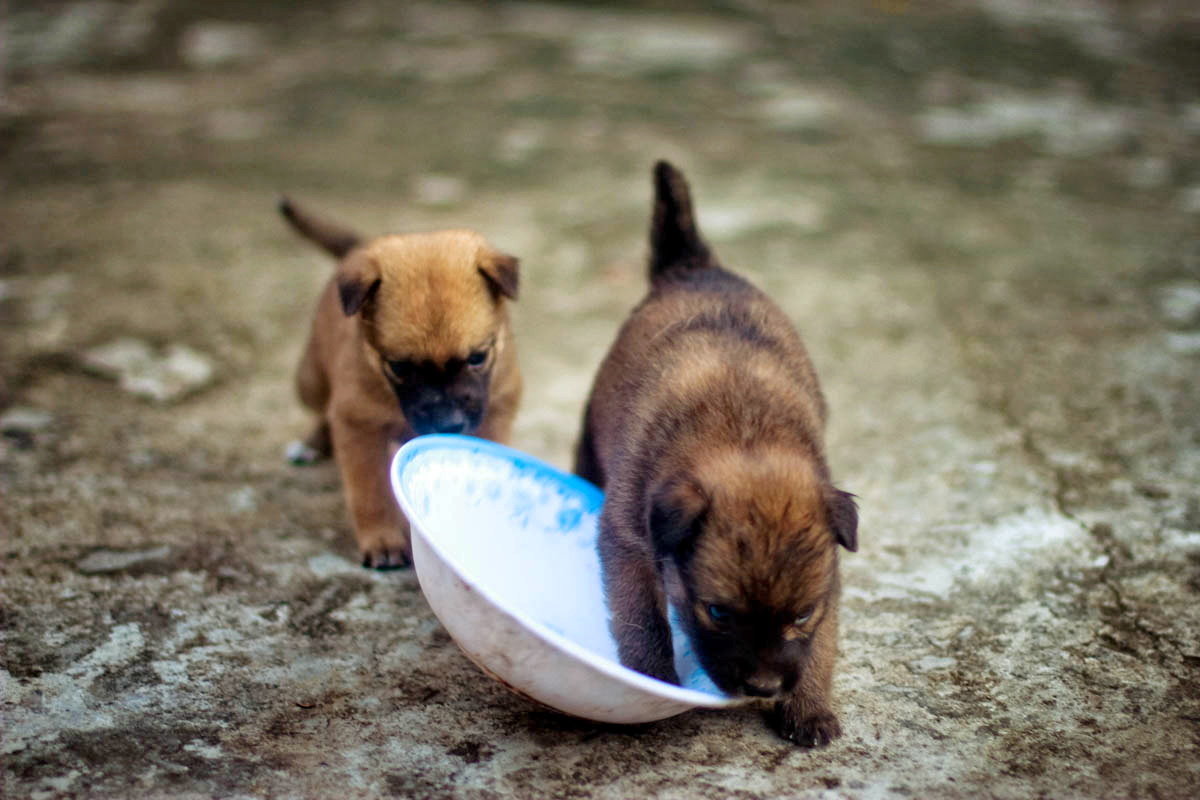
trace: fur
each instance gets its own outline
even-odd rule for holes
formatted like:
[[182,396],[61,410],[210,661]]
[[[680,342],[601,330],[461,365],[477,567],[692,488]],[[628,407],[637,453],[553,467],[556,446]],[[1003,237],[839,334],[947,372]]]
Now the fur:
[[521,394],[521,379],[506,303],[518,296],[518,259],[494,250],[480,234],[466,230],[387,236],[365,241],[351,230],[313,215],[285,198],[279,208],[292,227],[338,259],[336,270],[319,298],[310,335],[295,378],[299,397],[317,416],[317,424],[294,460],[305,461],[333,454],[340,469],[344,492],[364,566],[382,568],[405,566],[412,561],[407,526],[388,484],[388,466],[397,446],[417,435],[436,432],[468,433],[501,442],[507,441]]
[[829,701],[838,630],[838,547],[857,548],[857,512],[853,496],[833,486],[824,453],[825,401],[804,344],[785,314],[760,291],[720,266],[699,234],[686,181],[673,166],[660,161],[654,172],[656,198],[651,228],[650,291],[624,324],[595,379],[576,456],[576,472],[607,490],[598,540],[612,625],[622,663],[654,677],[677,683],[667,617],[668,604],[674,604],[705,668],[724,691],[775,700],[772,718],[781,735],[805,745],[823,745],[841,733]]

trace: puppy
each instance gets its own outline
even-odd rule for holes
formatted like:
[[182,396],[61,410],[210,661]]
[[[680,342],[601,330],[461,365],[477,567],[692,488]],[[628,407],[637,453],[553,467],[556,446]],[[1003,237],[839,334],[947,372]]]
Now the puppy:
[[699,234],[684,176],[662,161],[654,169],[656,197],[651,230],[650,292],[623,325],[594,382],[576,455],[576,473],[606,489],[598,542],[613,632],[623,664],[651,676],[677,684],[668,619],[668,603],[675,608],[704,668],[724,692],[773,700],[772,722],[782,736],[804,746],[822,746],[841,734],[830,700],[838,624],[838,547],[857,548],[857,510],[853,496],[834,487],[824,455],[825,401],[802,341],[782,311],[757,288],[720,267]]
[[503,442],[508,438],[521,393],[521,380],[506,303],[518,293],[518,259],[494,250],[481,235],[467,229],[391,236],[366,241],[339,225],[315,217],[286,198],[280,202],[280,212],[296,230],[338,259],[335,273],[319,298],[310,336],[296,375],[299,399],[318,416],[316,427],[305,441],[288,450],[292,462],[305,463],[333,454],[336,458],[364,567],[402,567],[411,562],[407,525],[389,488],[388,463],[398,445],[420,434],[465,433]]

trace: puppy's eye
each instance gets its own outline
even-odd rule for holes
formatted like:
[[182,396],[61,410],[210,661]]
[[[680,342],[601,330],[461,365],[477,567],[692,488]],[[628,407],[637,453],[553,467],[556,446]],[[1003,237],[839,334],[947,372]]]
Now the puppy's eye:
[[802,626],[812,619],[813,613],[813,609],[807,609],[797,615],[793,622],[794,625],[798,626]]
[[725,624],[732,620],[732,613],[729,608],[718,604],[711,604],[707,606],[706,610],[711,620],[718,624]]
[[480,367],[487,361],[488,353],[486,350],[478,350],[471,353],[466,360],[466,364],[471,367]]
[[386,360],[387,369],[396,379],[403,379],[410,370],[412,365],[408,362],[399,360]]

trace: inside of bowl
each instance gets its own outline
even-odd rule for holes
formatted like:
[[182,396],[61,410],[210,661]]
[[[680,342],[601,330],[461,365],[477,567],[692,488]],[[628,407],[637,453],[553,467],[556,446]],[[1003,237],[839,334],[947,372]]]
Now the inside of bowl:
[[[400,479],[411,509],[438,551],[466,578],[507,610],[577,644],[601,658],[618,664],[616,645],[610,633],[596,545],[597,526],[602,496],[591,486],[539,463],[512,458],[488,442],[476,447],[427,448],[406,462]],[[677,669],[684,687],[724,697],[697,662],[687,637],[674,627]]]

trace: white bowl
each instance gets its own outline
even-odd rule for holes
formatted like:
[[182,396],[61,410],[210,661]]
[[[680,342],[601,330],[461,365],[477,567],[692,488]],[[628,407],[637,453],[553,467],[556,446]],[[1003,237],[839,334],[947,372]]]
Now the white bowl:
[[411,525],[414,564],[423,593],[435,614],[465,654],[484,671],[518,693],[567,714],[608,723],[639,723],[662,719],[696,707],[723,707],[740,701],[722,694],[698,665],[688,639],[675,627],[676,666],[684,686],[666,683],[621,666],[610,631],[596,548],[597,522],[603,498],[597,487],[510,448],[467,436],[433,435],[410,440],[397,454],[391,468],[392,487]]

